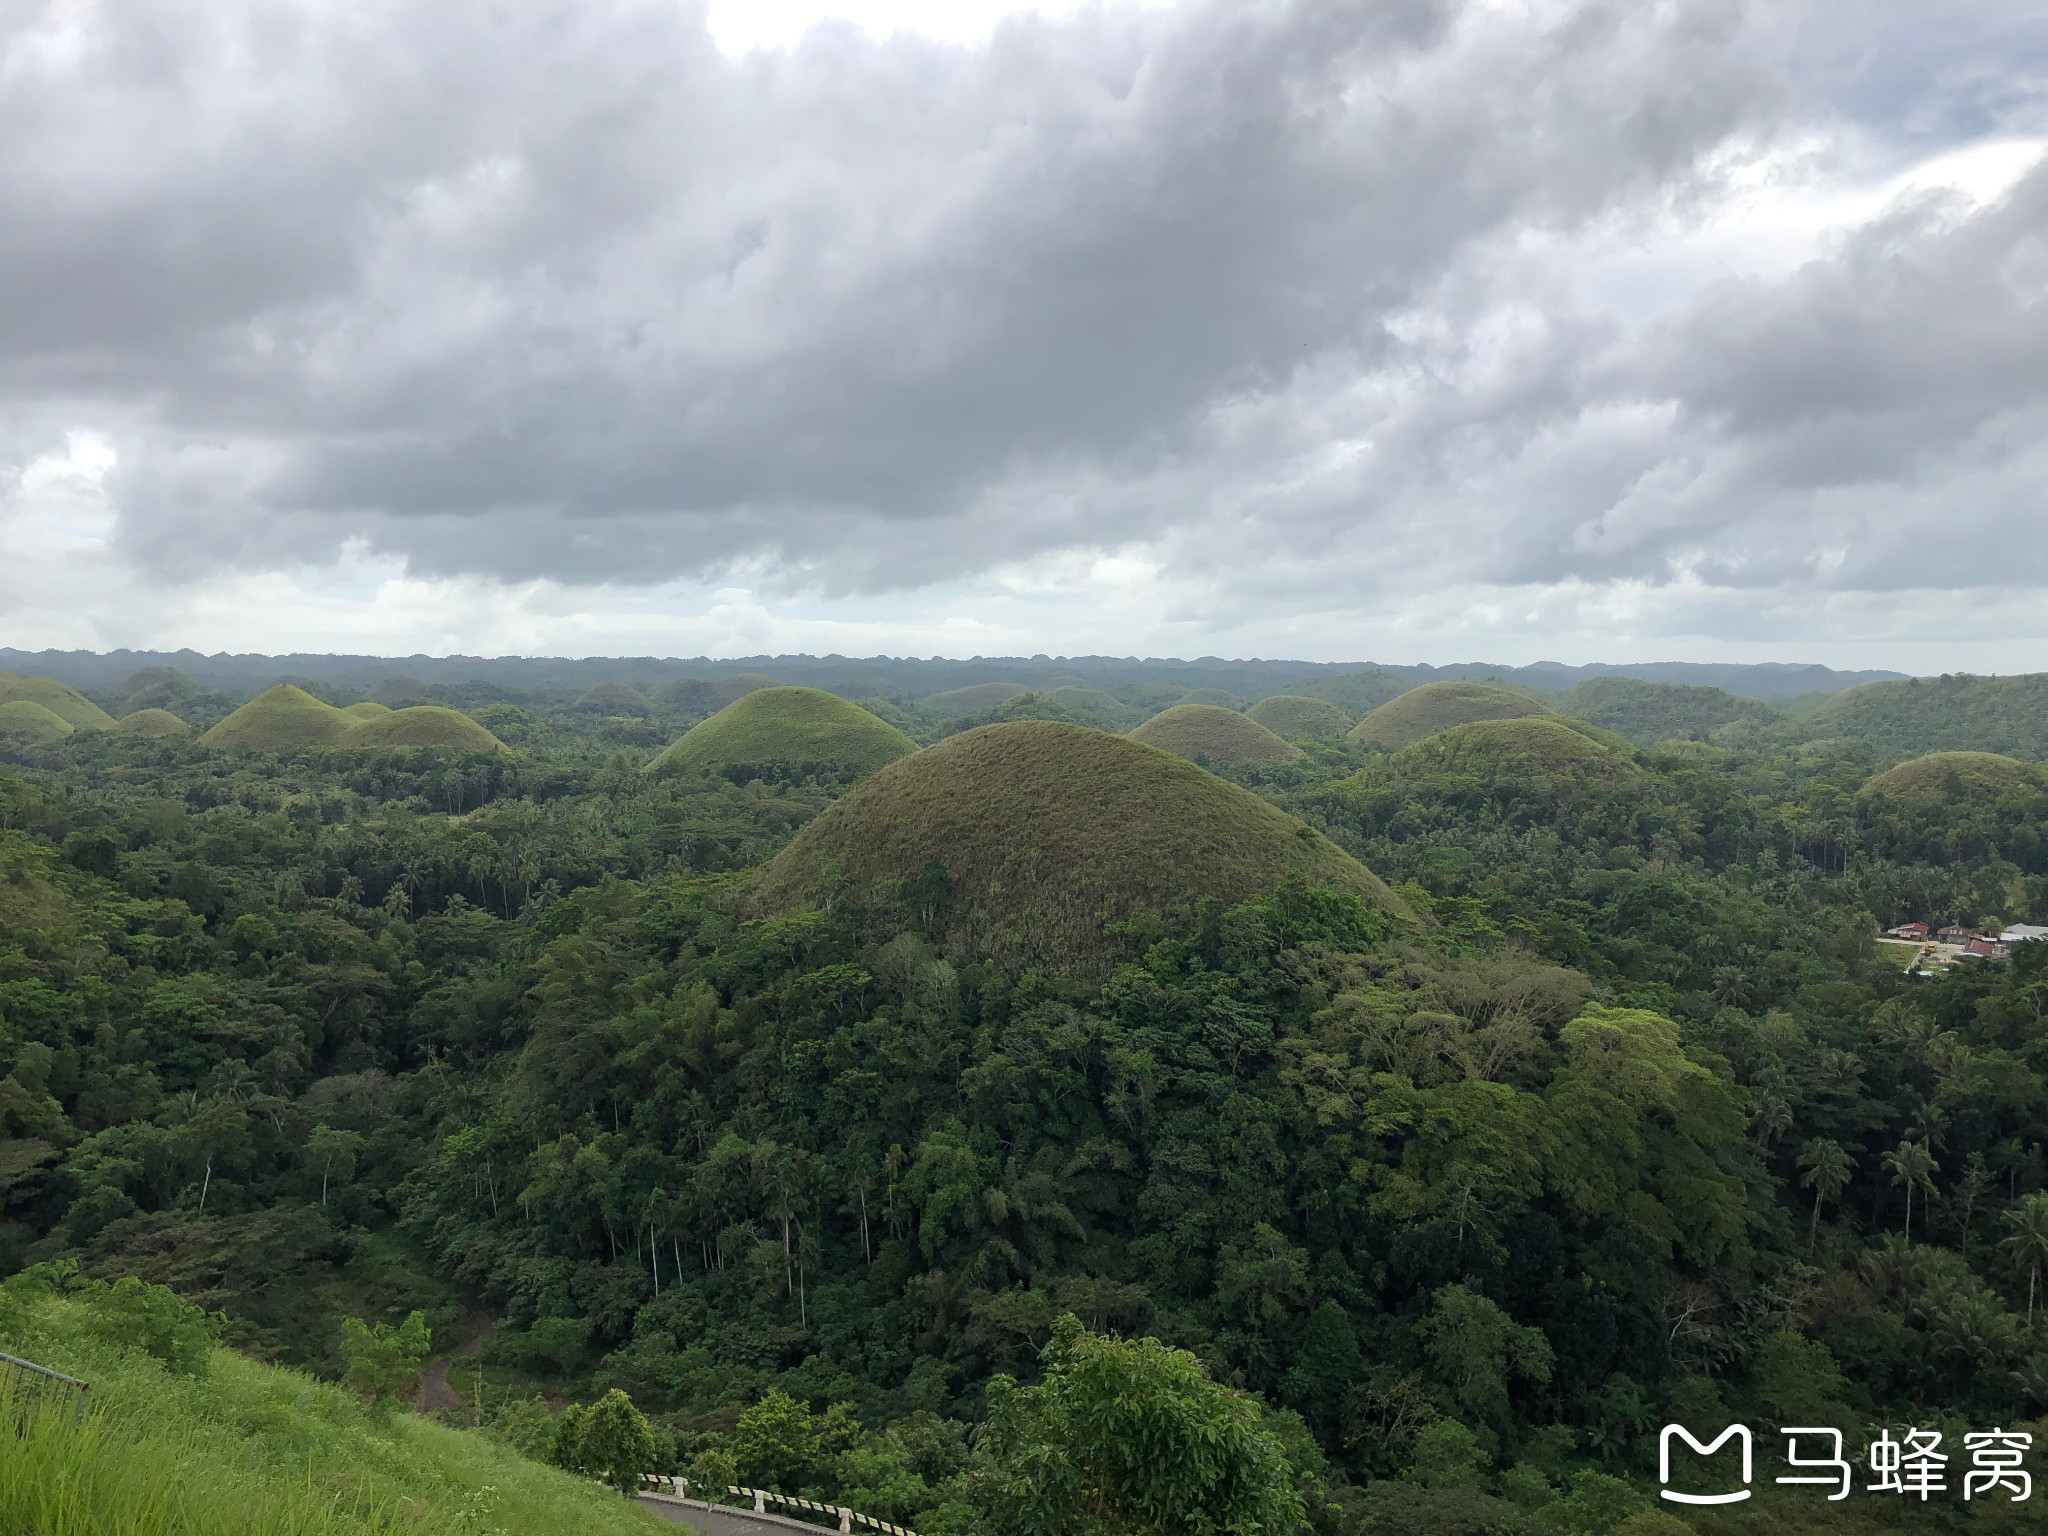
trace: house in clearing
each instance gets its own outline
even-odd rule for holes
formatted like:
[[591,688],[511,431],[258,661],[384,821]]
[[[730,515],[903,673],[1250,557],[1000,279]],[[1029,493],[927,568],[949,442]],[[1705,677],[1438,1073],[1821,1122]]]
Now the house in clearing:
[[1917,922],[1907,922],[1888,930],[1888,936],[1906,940],[1918,941],[1925,940],[1929,935],[1928,924]]

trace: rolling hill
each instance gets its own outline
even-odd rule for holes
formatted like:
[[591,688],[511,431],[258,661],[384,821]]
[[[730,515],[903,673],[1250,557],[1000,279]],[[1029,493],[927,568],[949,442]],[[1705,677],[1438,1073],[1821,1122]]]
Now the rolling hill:
[[2043,788],[2042,773],[2032,765],[2008,756],[1976,751],[1948,751],[1914,757],[1870,778],[1860,793],[1902,800],[1950,800],[1974,794],[1994,798],[2010,794],[2039,794]]
[[91,730],[112,729],[114,719],[74,688],[46,677],[20,677],[10,673],[0,673],[0,703],[16,701],[37,704],[53,713],[74,729]]
[[1193,761],[1240,767],[1256,762],[1289,761],[1303,757],[1302,750],[1244,714],[1213,704],[1182,702],[1154,716],[1127,734],[1131,739]]
[[1285,740],[1291,741],[1303,737],[1335,740],[1343,737],[1354,724],[1352,717],[1338,706],[1323,699],[1284,694],[1270,696],[1253,705],[1246,713],[1248,718]]
[[390,707],[379,702],[366,700],[343,707],[341,712],[359,721],[367,720],[391,713]]
[[220,721],[200,738],[203,745],[221,750],[294,752],[336,747],[360,723],[355,717],[326,704],[294,685],[281,683],[270,688]]
[[1370,870],[1272,804],[1167,752],[1118,736],[1056,722],[1014,722],[966,731],[882,769],[810,823],[759,877],[754,899],[765,911],[795,907],[815,899],[826,865],[837,864],[855,900],[892,902],[903,882],[940,863],[952,887],[932,923],[946,942],[962,952],[989,954],[1008,966],[1094,964],[1109,950],[1103,925],[1137,912],[1187,911],[1203,896],[1237,902],[1292,873],[1352,891],[1371,904],[1398,911],[1401,904]]
[[1635,678],[1612,676],[1589,679],[1553,701],[1558,711],[1612,731],[1641,746],[1673,738],[1703,739],[1716,727],[1738,719],[1773,720],[1778,713],[1760,701],[1740,699],[1718,688],[1649,681]]
[[1185,705],[1205,705],[1240,711],[1244,708],[1244,701],[1226,690],[1215,688],[1198,688],[1183,694],[1175,703]]
[[502,742],[482,725],[461,712],[439,705],[416,705],[374,716],[355,723],[338,745],[349,749],[427,747],[473,752],[507,750]]
[[778,686],[749,692],[679,737],[649,765],[649,772],[664,773],[704,768],[712,765],[773,766],[789,771],[819,770],[843,775],[864,773],[917,750],[911,738],[854,703],[822,690]]
[[1638,775],[1632,763],[1570,719],[1541,715],[1480,721],[1452,727],[1406,747],[1392,757],[1390,766],[1411,778],[1462,775],[1485,779],[1548,777],[1609,780]]
[[1402,694],[1368,713],[1346,736],[1352,742],[1393,752],[1451,727],[1483,720],[1515,718],[1552,713],[1546,706],[1519,693],[1487,683],[1463,681],[1429,683]]
[[1029,691],[1021,685],[1004,682],[986,682],[949,690],[920,699],[916,706],[921,713],[948,717],[979,714],[995,708],[1012,698]]
[[594,686],[577,699],[573,708],[610,717],[645,717],[652,712],[652,705],[642,694],[624,684],[607,682]]
[[187,723],[171,712],[160,708],[148,708],[128,713],[116,722],[115,729],[122,733],[143,738],[158,738],[183,734],[189,731]]
[[728,676],[713,680],[710,685],[712,697],[718,706],[727,705],[754,691],[782,686],[777,680],[764,674],[748,672]]
[[1080,716],[1104,722],[1126,722],[1136,719],[1137,712],[1114,695],[1102,689],[1087,686],[1071,685],[1054,689],[1051,697],[1064,708]]
[[2048,672],[2000,677],[1959,675],[1867,683],[1824,698],[1779,730],[1795,739],[1845,737],[1860,739],[1889,753],[1912,754],[1959,751],[2005,754],[2037,761],[2048,759]]
[[19,743],[41,745],[59,741],[73,734],[75,729],[70,723],[42,704],[27,699],[16,699],[0,703],[0,737]]

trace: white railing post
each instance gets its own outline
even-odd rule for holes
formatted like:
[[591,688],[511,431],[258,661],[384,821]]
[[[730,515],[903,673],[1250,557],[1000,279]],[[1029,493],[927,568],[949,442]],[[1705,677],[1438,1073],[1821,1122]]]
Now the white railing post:
[[753,1491],[754,1503],[754,1513],[766,1513],[765,1495],[762,1490],[757,1489]]
[[852,1510],[848,1507],[840,1507],[838,1511],[839,1517],[839,1530],[842,1536],[851,1536],[852,1526]]

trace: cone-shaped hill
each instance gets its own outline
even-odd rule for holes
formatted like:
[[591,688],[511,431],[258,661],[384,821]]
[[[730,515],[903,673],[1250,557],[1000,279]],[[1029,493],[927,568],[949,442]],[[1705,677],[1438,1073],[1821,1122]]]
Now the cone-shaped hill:
[[1394,752],[1451,727],[1478,721],[1517,718],[1552,713],[1545,705],[1495,685],[1463,680],[1427,684],[1404,693],[1368,713],[1347,735],[1352,742]]
[[932,695],[918,701],[917,707],[921,713],[942,716],[958,716],[984,713],[1030,690],[1020,685],[1007,682],[987,682],[954,689]]
[[1151,718],[1128,734],[1131,739],[1193,761],[1241,767],[1255,762],[1286,761],[1302,757],[1301,749],[1234,709],[1211,704],[1180,703]]
[[1992,798],[2014,794],[2039,795],[2043,789],[2042,775],[2034,766],[2014,758],[1985,752],[1949,751],[1914,757],[1870,778],[1863,787],[1862,794],[1886,796],[1898,800],[1947,800],[1973,796]]
[[777,686],[749,692],[690,729],[649,764],[649,772],[664,773],[702,769],[712,764],[858,775],[918,750],[908,736],[859,706],[830,693],[810,688]]
[[1303,737],[1334,740],[1343,737],[1354,724],[1352,717],[1338,706],[1325,700],[1293,695],[1273,695],[1261,700],[1247,711],[1248,717],[1284,740],[1290,741]]
[[348,749],[385,749],[429,747],[468,752],[506,751],[505,746],[497,737],[472,718],[449,707],[418,704],[357,721],[338,745]]
[[575,702],[574,709],[611,717],[645,717],[651,713],[651,706],[648,700],[635,690],[623,684],[607,682],[592,687]]
[[757,673],[741,673],[714,680],[710,685],[712,695],[717,704],[721,706],[731,703],[753,691],[781,686],[776,679]]
[[1206,705],[1236,710],[1243,710],[1243,700],[1225,690],[1213,688],[1199,688],[1183,693],[1175,703],[1185,705]]
[[158,738],[183,734],[189,731],[187,723],[171,712],[160,708],[146,708],[126,714],[116,722],[115,729],[124,734],[145,738]]
[[368,720],[391,713],[389,706],[373,701],[367,700],[343,707],[342,712],[358,721]]
[[53,679],[0,673],[0,703],[17,701],[38,704],[75,729],[102,730],[113,728],[114,719],[77,690]]
[[16,744],[46,744],[61,740],[73,734],[74,726],[40,703],[24,699],[16,699],[0,703],[0,739]]
[[292,684],[279,683],[228,715],[199,738],[204,746],[225,750],[293,752],[337,747],[358,723],[356,718],[321,701]]
[[1478,721],[1441,731],[1394,754],[1389,766],[1408,777],[1465,776],[1489,780],[1512,778],[1589,779],[1613,780],[1637,775],[1635,766],[1582,724],[1555,715]]
[[878,771],[809,824],[759,876],[754,899],[762,910],[782,910],[814,899],[826,864],[838,865],[853,900],[894,902],[903,882],[939,863],[952,883],[935,923],[951,948],[992,956],[1008,966],[1093,964],[1107,953],[1103,925],[1136,912],[1188,912],[1200,897],[1242,900],[1292,874],[1354,892],[1370,904],[1399,911],[1400,901],[1364,866],[1272,804],[1173,755],[1121,737],[1058,722],[1020,721],[986,726],[949,738]]

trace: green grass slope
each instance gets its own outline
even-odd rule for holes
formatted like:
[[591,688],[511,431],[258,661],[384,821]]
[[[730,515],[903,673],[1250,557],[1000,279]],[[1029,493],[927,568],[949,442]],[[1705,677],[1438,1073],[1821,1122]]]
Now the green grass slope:
[[634,689],[620,683],[602,683],[591,688],[575,701],[574,708],[610,717],[632,716],[644,717],[651,713],[651,703]]
[[43,705],[29,700],[10,700],[0,704],[0,737],[18,743],[45,744],[61,740],[73,734],[74,726]]
[[1611,779],[1636,776],[1635,766],[1573,721],[1546,715],[1472,722],[1433,735],[1394,754],[1393,763],[1409,777],[1463,774],[1480,777]]
[[486,728],[462,712],[443,706],[419,704],[368,718],[356,723],[339,744],[348,748],[435,747],[458,751],[478,752],[506,750],[504,744]]
[[1208,705],[1237,711],[1244,709],[1244,701],[1226,690],[1211,688],[1198,688],[1185,693],[1175,702],[1186,705]]
[[1301,737],[1333,740],[1343,737],[1354,724],[1352,717],[1339,707],[1325,700],[1295,695],[1273,695],[1259,701],[1247,711],[1247,717],[1283,739],[1291,741]]
[[382,703],[367,700],[343,707],[342,712],[359,721],[372,719],[390,713],[390,707]]
[[1171,754],[1119,736],[1056,722],[1022,721],[966,731],[882,769],[811,822],[758,877],[754,897],[761,910],[784,910],[814,900],[826,864],[839,865],[854,899],[890,902],[903,882],[937,861],[953,884],[933,924],[945,942],[965,952],[989,954],[1007,966],[1097,965],[1108,950],[1103,925],[1136,912],[1188,911],[1202,896],[1237,901],[1294,874],[1354,892],[1369,903],[1398,911],[1401,904],[1369,869],[1270,803]]
[[170,1372],[152,1356],[108,1341],[76,1302],[8,1300],[0,1348],[90,1381],[89,1412],[76,1424],[69,1404],[13,1420],[0,1467],[0,1532],[58,1536],[441,1536],[495,1531],[530,1536],[626,1536],[673,1529],[612,1491],[524,1458],[481,1433],[436,1425],[401,1409],[381,1418],[338,1387],[215,1349],[198,1376]]
[[182,734],[189,730],[187,723],[171,712],[160,708],[148,708],[129,713],[116,721],[115,730],[128,735],[147,738],[158,738]]
[[224,750],[293,752],[336,747],[359,722],[354,717],[320,701],[296,686],[281,683],[267,690],[220,721],[200,738],[204,746]]
[[932,695],[918,701],[917,707],[922,713],[949,717],[984,713],[1029,690],[1018,684],[1003,682],[988,682],[954,689]]
[[1954,751],[1929,754],[1907,760],[1870,778],[1861,793],[1903,800],[1946,801],[1972,795],[1995,797],[2012,794],[2039,794],[2043,787],[2042,774],[2032,765],[2004,755],[1970,751]]
[[0,703],[17,701],[37,704],[50,711],[75,729],[94,730],[111,729],[115,722],[104,710],[73,688],[49,678],[21,677],[8,673],[0,673]]
[[1451,727],[1483,720],[1516,718],[1551,713],[1545,705],[1499,686],[1472,681],[1450,681],[1427,684],[1402,694],[1368,713],[1346,736],[1349,741],[1394,752]]
[[712,697],[719,706],[729,704],[754,691],[781,686],[776,679],[757,673],[741,673],[714,680],[710,685]]
[[1182,702],[1160,713],[1128,733],[1131,739],[1193,761],[1238,766],[1259,762],[1295,760],[1303,756],[1302,750],[1244,714],[1226,707],[1211,704]]
[[696,725],[664,750],[648,768],[659,773],[699,769],[713,764],[778,766],[792,769],[814,767],[845,775],[870,771],[916,750],[915,741],[856,704],[821,690],[778,686],[750,692]]
[[1673,738],[1703,739],[1716,727],[1741,719],[1771,720],[1777,713],[1759,701],[1738,698],[1718,688],[1664,683],[1624,677],[1597,677],[1580,684],[1555,700],[1556,710],[1614,732],[1641,746]]
[[1081,715],[1113,720],[1133,717],[1134,711],[1114,695],[1102,689],[1080,685],[1070,685],[1056,688],[1051,695],[1062,707]]
[[1800,738],[1852,737],[1898,755],[1958,751],[2005,754],[2037,761],[2048,759],[2048,672],[2001,677],[1961,676],[1871,682],[1826,697],[1786,728]]

